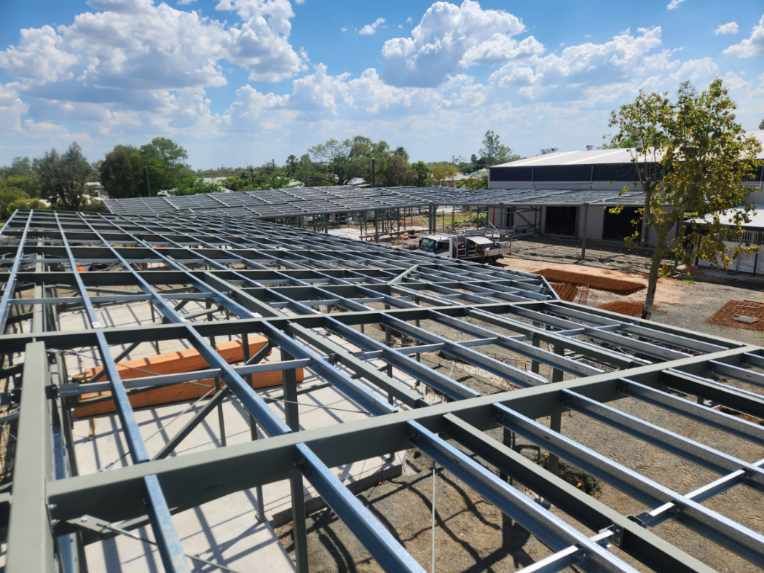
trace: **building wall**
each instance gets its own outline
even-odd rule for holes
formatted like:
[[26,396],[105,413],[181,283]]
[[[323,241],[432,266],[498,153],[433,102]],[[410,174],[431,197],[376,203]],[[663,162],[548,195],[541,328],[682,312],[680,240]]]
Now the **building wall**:
[[[742,254],[735,258],[730,264],[727,270],[760,275],[764,274],[764,245],[760,245],[758,251],[758,258],[755,251]],[[714,268],[713,267],[721,268],[722,264],[716,264],[706,261],[698,261],[698,267]],[[735,243],[725,242],[729,254],[732,255],[737,246]]]
[[[585,235],[588,240],[602,240],[605,214],[607,207],[600,205],[590,205],[588,214],[584,223],[584,206],[577,207],[577,233],[576,238],[580,239]],[[489,221],[499,228],[505,228],[506,214],[509,207],[499,206],[488,208]],[[539,215],[535,220],[537,224],[537,230],[539,234],[545,234],[546,206],[537,207]],[[512,229],[519,232],[525,229],[528,225],[516,212]],[[526,216],[530,221],[534,221],[531,210],[531,206],[516,205],[514,209],[528,209]],[[655,245],[656,236],[651,229],[647,237],[647,245]],[[621,241],[612,241],[617,244]]]

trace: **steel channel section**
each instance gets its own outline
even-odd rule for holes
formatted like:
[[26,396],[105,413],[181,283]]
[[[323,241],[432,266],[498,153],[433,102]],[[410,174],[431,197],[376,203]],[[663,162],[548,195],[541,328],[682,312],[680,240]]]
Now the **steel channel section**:
[[[447,424],[447,434],[488,462],[527,486],[595,531],[605,530],[596,536],[596,542],[601,544],[621,538],[617,545],[628,554],[641,557],[648,566],[660,570],[686,571],[711,570],[700,562],[674,547],[632,520],[622,515],[526,457],[452,414],[446,414],[444,418]],[[581,558],[581,548],[575,546],[562,550],[565,566],[573,564]]]
[[570,544],[580,546],[598,567],[606,570],[635,572],[635,569],[597,544],[590,541],[586,536],[522,493],[493,473],[447,442],[438,438],[435,434],[416,422],[410,422],[413,443],[428,455],[499,508],[506,514],[525,526],[543,543],[554,550],[558,550]]
[[[534,390],[547,390],[547,388],[543,388],[538,387],[534,388],[532,389]],[[575,385],[574,383],[568,382],[569,383],[564,383],[567,385]],[[458,403],[453,406],[461,406]],[[508,393],[507,395],[512,395],[512,393]],[[490,400],[489,402],[486,403],[490,403]],[[463,402],[462,405],[464,404]]]
[[[146,449],[127,394],[97,317],[82,279],[64,231],[56,213],[56,221],[78,291],[82,299],[88,321],[96,336],[98,349],[108,378],[122,428],[133,463],[142,463],[148,461],[150,457]],[[189,571],[187,560],[179,537],[172,524],[172,519],[159,482],[155,476],[146,476],[145,481],[147,507],[164,567],[169,571]]]
[[517,433],[542,444],[546,449],[591,473],[607,481],[626,485],[635,497],[647,500],[651,503],[670,501],[681,509],[680,517],[687,517],[717,533],[721,539],[735,547],[745,550],[742,554],[756,562],[764,563],[764,536],[737,522],[703,506],[661,484],[602,455],[597,452],[545,427],[541,424],[501,404],[497,404],[495,408],[502,423]]
[[53,547],[54,543],[48,513],[46,485],[53,478],[53,455],[51,437],[51,427],[52,423],[46,390],[49,380],[47,355],[45,345],[39,341],[27,346],[23,373],[15,464],[7,543],[8,547],[6,569],[9,573],[48,572],[58,571],[54,561]]
[[764,472],[752,464],[703,444],[652,424],[630,414],[625,413],[575,392],[562,390],[564,403],[597,419],[611,426],[640,437],[646,441],[668,450],[680,456],[722,472],[743,469],[751,485],[761,488],[764,484]]
[[[344,521],[360,519],[366,523],[370,531],[383,530],[384,526],[335,478],[329,468],[315,456],[304,456],[305,452],[301,452],[301,461],[305,463],[305,468],[301,470],[316,488],[316,483],[324,486],[325,500]],[[277,435],[290,432],[290,428],[274,415],[263,401],[237,372],[215,352],[193,328],[188,326],[191,342],[210,363],[220,368],[231,389],[248,409],[269,435]],[[391,536],[381,545],[364,535],[364,531],[359,530],[359,538],[375,556],[378,560],[385,561],[391,555],[397,555],[401,558],[408,556],[402,546]],[[310,367],[320,373],[329,373],[333,379],[340,381],[357,396],[361,396],[360,388],[320,358]],[[288,353],[295,354],[295,350],[301,355],[307,353],[292,340],[268,325],[271,331],[266,333],[271,341],[284,348]],[[158,298],[155,291],[115,252],[122,263],[134,273],[141,286]],[[364,397],[364,404],[369,408],[378,407],[377,402],[388,411],[386,404],[369,395]],[[171,314],[166,318],[178,321],[179,316],[170,308]],[[334,499],[343,500],[344,504],[333,506],[329,502]],[[330,495],[325,491],[327,487],[342,490],[333,492],[335,496]],[[252,315],[245,309],[241,309],[246,316]],[[398,569],[405,570],[420,571],[419,567],[410,569]],[[178,266],[175,262],[167,260],[171,265]],[[241,307],[233,304],[233,310]],[[307,561],[300,561],[303,567]],[[323,476],[322,480],[315,476]]]
[[[278,344],[290,352],[294,352],[296,347],[299,352],[299,348],[294,345],[292,340],[277,331],[273,332],[267,332],[269,338],[278,340]],[[429,435],[427,440],[429,444],[434,440],[443,447],[447,447],[446,443],[436,439],[434,435]],[[370,411],[374,412],[375,410],[373,403],[370,408],[370,406],[359,401],[358,398],[355,398],[354,401],[361,404],[366,406]],[[604,551],[596,545],[592,545],[589,549],[593,549],[602,553]],[[585,544],[589,541],[579,535],[581,534],[576,534],[578,538],[582,539]],[[615,559],[610,553],[605,552],[602,554],[606,553],[611,559]],[[322,372],[326,377],[326,372]],[[336,374],[333,371],[332,375]],[[543,535],[541,540],[544,540]],[[540,383],[537,380],[536,383]],[[382,413],[379,410],[378,413]],[[450,346],[449,348],[453,350]],[[541,381],[543,382],[543,378]],[[504,371],[499,370],[502,372]],[[483,355],[477,355],[482,356]],[[319,360],[321,359],[316,359]],[[507,487],[509,486],[504,486]]]
[[[23,259],[24,251],[27,236],[34,212],[30,211],[27,217],[18,245],[8,279],[6,280],[3,293],[0,297],[0,334],[4,333],[8,322],[10,307],[9,301],[15,292],[17,281],[17,274]],[[3,230],[7,230],[7,223]]]
[[[434,267],[428,259],[426,267],[403,264],[402,254],[394,253],[382,247],[371,249],[364,256],[367,267],[381,262],[380,270],[372,274],[361,269],[335,273],[315,267],[317,261],[333,261],[346,265],[342,257],[332,256],[329,251],[318,251],[320,257],[315,262],[299,251],[279,253],[275,251],[264,252],[257,247],[259,239],[244,238],[248,232],[263,228],[262,236],[275,231],[277,241],[289,241],[290,235],[300,241],[308,238],[309,234],[276,226],[247,223],[243,225],[244,234],[220,233],[224,243],[246,242],[234,247],[237,252],[220,249],[221,241],[217,234],[223,227],[211,226],[209,249],[189,249],[172,237],[184,237],[190,241],[200,242],[187,232],[189,226],[182,217],[159,232],[155,231],[156,221],[149,221],[147,226],[129,219],[99,218],[96,223],[103,232],[99,233],[84,215],[55,217],[30,213],[26,218],[19,247],[23,252],[32,221],[37,235],[40,229],[60,230],[60,236],[66,236],[61,220],[73,229],[80,228],[83,232],[72,231],[70,236],[92,240],[95,236],[106,248],[101,251],[111,254],[109,258],[98,257],[104,262],[118,262],[138,284],[142,291],[154,301],[162,314],[171,324],[159,327],[143,327],[128,329],[125,334],[132,336],[155,334],[172,338],[180,335],[188,338],[213,367],[207,370],[221,372],[228,385],[244,404],[249,399],[248,409],[262,407],[257,401],[258,395],[241,379],[241,371],[222,360],[213,348],[208,346],[203,336],[214,327],[225,333],[224,326],[208,325],[191,326],[166,303],[167,295],[155,289],[129,263],[119,252],[129,252],[122,248],[118,251],[111,245],[110,240],[144,245],[142,252],[158,262],[163,262],[176,270],[190,282],[239,318],[231,326],[231,331],[264,333],[306,363],[322,377],[329,380],[352,401],[360,404],[371,413],[378,416],[379,429],[387,427],[385,421],[391,417],[392,431],[400,415],[413,416],[406,424],[408,436],[412,433],[418,437],[420,447],[433,449],[458,471],[467,473],[467,483],[480,488],[492,488],[489,476],[478,477],[480,470],[468,464],[466,470],[460,457],[448,448],[454,448],[432,432],[443,428],[443,422],[427,414],[432,408],[422,407],[417,414],[395,413],[384,400],[334,367],[322,354],[328,354],[385,393],[398,387],[398,398],[411,407],[423,406],[403,386],[397,387],[395,379],[383,375],[373,376],[365,361],[377,357],[385,360],[455,400],[463,400],[442,406],[472,422],[469,403],[479,400],[481,415],[486,417],[488,405],[498,412],[503,406],[493,405],[501,401],[501,395],[489,398],[472,398],[476,393],[412,359],[408,353],[412,349],[393,349],[349,327],[345,322],[358,324],[375,320],[427,344],[420,346],[439,350],[487,369],[505,378],[520,378],[526,384],[538,383],[536,387],[505,394],[512,397],[514,408],[528,409],[533,416],[542,415],[546,408],[560,408],[556,404],[576,405],[590,415],[597,416],[638,437],[658,437],[664,446],[674,451],[689,445],[685,439],[635,417],[623,417],[621,413],[599,403],[601,399],[612,400],[624,393],[637,396],[647,402],[659,403],[679,413],[754,440],[761,437],[753,426],[721,413],[710,414],[707,408],[667,393],[654,376],[671,367],[697,371],[711,359],[716,360],[725,374],[735,379],[759,382],[761,376],[740,366],[745,362],[761,367],[764,360],[749,347],[740,347],[727,352],[712,352],[718,349],[733,346],[729,341],[692,333],[629,319],[620,319],[603,312],[564,303],[539,303],[514,302],[516,288],[505,286],[505,281],[486,289],[477,280],[473,287],[474,295],[447,286],[448,282],[467,285],[482,267],[471,264],[452,264],[447,268],[460,271],[451,272],[441,263]],[[353,502],[354,498],[331,473],[320,457],[328,454],[324,441],[317,442],[308,450],[305,441],[310,441],[311,432],[304,432],[305,442],[297,438],[289,448],[296,448],[298,462],[303,465],[302,471],[318,489],[314,480],[329,490],[321,493],[322,497],[349,496],[334,500],[340,506],[343,520],[363,519],[362,524],[370,525],[362,513],[363,506]],[[737,528],[734,522],[720,524],[717,514],[707,514],[693,506],[684,505],[685,498],[674,492],[652,491],[638,476],[632,484],[609,465],[607,476],[624,485],[632,492],[654,501],[658,494],[667,498],[666,504],[678,504],[680,519],[689,516],[756,557],[761,556],[751,547],[751,530]],[[542,386],[540,381],[522,371],[517,372],[475,350],[484,344],[497,344],[513,351],[587,378]],[[709,494],[722,491],[734,483],[759,475],[759,464],[739,465],[740,460],[701,444],[691,443],[687,455],[705,461],[720,470],[730,470],[729,479],[720,481],[708,490]],[[268,271],[277,280],[311,289],[317,296],[309,298],[299,293],[294,299],[283,290],[259,283],[246,274],[228,268],[225,264],[237,260],[248,266],[265,270],[268,265],[279,265],[289,269],[304,269],[304,279],[279,271]],[[586,559],[593,563],[598,559],[605,559],[600,565],[612,566],[611,554],[599,545],[607,543],[611,535],[603,533],[590,540],[574,530],[575,541],[559,541],[567,559]],[[580,353],[602,363],[614,363],[621,368],[628,368],[625,372],[600,373],[600,369],[578,362],[577,358],[561,356],[539,349],[523,341],[522,336],[538,337]],[[464,343],[454,342],[404,322],[407,316],[432,319],[480,338]],[[414,566],[406,559],[411,559],[399,545],[391,546],[388,539],[373,538],[373,530],[363,534],[366,543],[376,546],[372,553],[382,562],[399,565],[404,569]],[[141,470],[140,466],[155,467],[157,472],[147,473],[139,480],[158,475],[157,485],[167,469],[187,461],[184,471],[192,472],[203,467],[201,459],[190,454],[182,456],[185,460],[171,459],[147,462],[116,471],[123,475],[129,471]],[[362,353],[331,352],[332,346],[311,330],[320,326],[363,348]],[[280,317],[275,309],[248,294],[244,285],[252,285],[263,289],[279,306],[285,305],[306,317]],[[452,315],[470,316],[521,333],[519,337],[501,336],[461,320]],[[89,332],[79,335],[83,342],[94,334],[97,345],[108,345],[108,337],[125,336],[110,329],[91,328]],[[54,496],[66,507],[67,484],[82,483],[82,477],[49,483]],[[428,280],[436,279],[433,288],[448,299],[427,296],[410,287],[422,276],[421,288],[427,288]],[[132,232],[139,230],[152,240],[175,244],[176,248],[159,251]],[[575,338],[581,335],[626,349],[630,354],[623,354]],[[186,261],[203,261],[215,267],[220,271],[191,271],[182,263]],[[337,304],[346,311],[329,315],[315,311],[311,304]],[[385,302],[400,309],[381,312],[369,312],[370,301]],[[732,396],[737,395],[748,401],[757,396],[717,383],[718,387]],[[111,482],[114,477],[97,475],[85,481],[97,487]],[[346,455],[352,455],[352,459],[364,459],[364,444],[355,444]],[[72,336],[43,333],[38,338],[51,341],[75,340]],[[346,438],[347,444],[359,429],[351,423],[345,436],[340,428],[333,435]],[[541,514],[535,512],[524,518],[528,524],[547,524]],[[418,298],[437,306],[432,309],[424,309],[404,298]],[[336,245],[348,245],[348,241],[336,240],[321,234],[317,240]],[[107,302],[108,297],[90,297],[83,296],[82,304]],[[520,502],[512,497],[516,492],[501,492],[515,504],[504,509],[516,511]],[[344,297],[340,288],[357,288],[360,296]],[[153,377],[141,382],[147,385],[169,381],[167,377]],[[250,320],[254,311],[263,310],[272,318]],[[538,329],[521,320],[512,320],[513,315],[542,324],[544,328]],[[642,366],[645,355],[654,360],[669,362]],[[21,268],[18,259],[8,277],[17,277]],[[311,276],[330,285],[348,285],[335,288],[314,284]],[[393,280],[408,269],[409,274],[385,288],[384,283]],[[59,249],[70,262],[74,262],[74,253],[65,249]],[[389,273],[386,280],[379,274],[384,268],[401,269]],[[40,249],[51,253],[54,249],[47,247],[29,247],[28,254]],[[257,444],[261,451],[260,458],[269,450],[267,444]],[[585,550],[572,551],[566,547],[570,542]],[[228,282],[228,277],[242,281],[243,287]],[[25,337],[15,336],[8,339],[15,344],[22,341]],[[307,341],[317,352],[298,342],[297,337]],[[15,226],[10,222],[3,227],[3,235]],[[249,257],[254,255],[269,263],[264,265]],[[327,456],[332,463],[338,460],[338,453]],[[232,447],[212,454],[224,456]],[[503,304],[491,304],[491,299],[508,301]],[[184,492],[182,498],[192,500],[191,492]],[[323,483],[322,478],[333,478],[336,482]],[[155,501],[161,511],[164,498]],[[427,426],[417,422],[420,413]],[[531,395],[542,401],[527,402]],[[525,295],[536,296],[535,291],[527,291]],[[497,271],[489,270],[488,275],[494,277]],[[222,258],[212,258],[213,253],[219,253]],[[293,452],[284,460],[295,459]],[[73,264],[75,281],[79,276]],[[310,455],[299,453],[303,447]],[[516,281],[517,287],[528,282]],[[46,254],[46,261],[56,260]],[[683,351],[670,350],[670,345]],[[282,439],[274,437],[264,442]],[[390,451],[389,446],[379,452]],[[371,522],[372,530],[378,524]],[[666,497],[669,493],[679,497]],[[555,566],[554,559],[549,566]]]

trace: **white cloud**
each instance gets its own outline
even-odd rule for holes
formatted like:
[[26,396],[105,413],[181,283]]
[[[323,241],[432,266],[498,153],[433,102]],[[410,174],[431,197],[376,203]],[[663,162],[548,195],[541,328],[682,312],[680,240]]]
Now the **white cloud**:
[[375,34],[380,27],[384,25],[386,20],[382,17],[378,17],[372,22],[367,24],[360,28],[357,34],[364,36],[370,36]]
[[535,55],[520,61],[512,60],[491,74],[490,81],[499,86],[524,86],[523,94],[530,97],[539,97],[543,91],[560,91],[560,85],[567,88],[629,81],[636,77],[658,72],[664,72],[673,65],[668,51],[660,50],[662,43],[660,27],[639,30],[635,33],[625,31],[602,43],[589,42],[568,46],[557,52],[542,56]]
[[103,133],[158,126],[164,129],[217,128],[221,119],[214,117],[205,88],[226,86],[227,80],[222,63],[228,61],[248,71],[250,79],[258,81],[280,81],[293,75],[304,68],[305,56],[296,52],[289,42],[293,12],[288,0],[221,0],[215,8],[237,13],[237,22],[231,25],[162,3],[157,5],[151,0],[90,0],[89,5],[95,10],[77,15],[70,24],[56,27],[46,26],[21,30],[19,42],[0,52],[0,69],[14,78],[16,96],[22,103],[24,113],[37,122],[70,122]]
[[501,63],[509,60],[526,56],[540,55],[544,53],[544,46],[532,36],[519,41],[502,34],[497,33],[485,41],[469,48],[464,54],[459,63],[462,67],[467,68],[474,64]]
[[524,24],[514,14],[501,10],[484,10],[478,3],[471,0],[464,0],[460,6],[446,2],[436,2],[429,7],[409,36],[390,39],[383,45],[383,56],[385,60],[384,77],[388,82],[402,86],[434,86],[444,81],[449,74],[459,73],[470,65],[481,61],[483,57],[494,57],[512,50],[514,45],[510,40],[525,30]]
[[[665,47],[660,26],[623,32],[602,41],[589,41],[581,30],[580,41],[553,49],[525,31],[524,23],[505,10],[485,10],[476,2],[434,2],[407,36],[387,41],[382,50],[383,69],[370,67],[359,73],[332,74],[324,64],[308,65],[308,57],[290,44],[296,2],[281,0],[217,0],[212,4],[226,19],[208,18],[186,11],[152,0],[89,0],[93,8],[62,27],[43,26],[22,31],[17,43],[0,52],[0,68],[7,83],[0,85],[0,130],[9,135],[0,140],[0,163],[20,153],[36,154],[53,145],[61,148],[76,137],[94,160],[116,143],[141,143],[160,133],[174,138],[189,149],[194,165],[243,164],[283,158],[331,137],[342,138],[362,133],[407,148],[413,158],[431,160],[475,152],[486,129],[500,127],[502,136],[521,153],[536,152],[541,145],[574,148],[601,142],[610,110],[633,98],[640,89],[673,92],[680,81],[690,80],[700,89],[713,77],[722,77],[740,104],[740,117],[747,127],[764,118],[764,75],[757,80],[721,69],[711,57],[683,58],[683,52]],[[250,82],[229,87],[234,101],[223,111],[211,100],[231,79],[231,64],[245,70]],[[749,39],[736,45],[741,54],[757,49],[756,28]],[[268,89],[257,81],[285,79],[289,81]]]
[[750,58],[755,56],[764,55],[764,15],[762,15],[758,22],[754,26],[750,36],[737,43],[730,46],[724,50],[725,54],[741,58]]
[[0,129],[7,133],[20,131],[22,123],[22,116],[28,109],[16,92],[11,86],[0,84]]
[[667,10],[672,11],[677,9],[685,0],[670,0],[666,7]]
[[234,11],[243,21],[242,25],[229,29],[230,39],[229,54],[232,61],[250,71],[250,79],[257,81],[279,81],[287,78],[302,70],[304,66],[304,58],[296,52],[290,43],[291,21],[295,15],[289,0],[220,0],[216,6],[218,11]]
[[736,35],[739,31],[739,24],[735,21],[730,21],[718,25],[714,31],[715,35]]

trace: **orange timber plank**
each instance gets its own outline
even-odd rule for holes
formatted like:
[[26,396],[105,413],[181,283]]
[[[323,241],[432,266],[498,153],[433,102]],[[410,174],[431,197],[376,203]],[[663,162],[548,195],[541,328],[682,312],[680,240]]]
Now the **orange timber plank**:
[[[123,361],[117,364],[118,372],[123,379],[129,379],[157,375],[187,372],[209,368],[208,364],[195,348],[131,360]],[[130,391],[129,398],[131,405],[136,409],[194,400],[212,391],[215,382],[212,378],[190,382]],[[110,414],[116,411],[115,403],[111,398],[111,391],[83,394],[73,409],[73,415],[77,419]],[[227,342],[217,345],[217,352],[230,364],[244,361],[243,345],[238,342]],[[262,372],[252,375],[252,385],[255,389],[281,385],[283,381],[282,372]],[[250,345],[250,355],[254,354],[267,343],[266,337],[257,337]],[[83,372],[75,378],[82,380],[91,379],[100,372],[102,368],[93,368]],[[303,369],[299,368],[296,372],[297,383],[301,383],[304,378]],[[106,380],[105,375],[100,375],[98,380]]]

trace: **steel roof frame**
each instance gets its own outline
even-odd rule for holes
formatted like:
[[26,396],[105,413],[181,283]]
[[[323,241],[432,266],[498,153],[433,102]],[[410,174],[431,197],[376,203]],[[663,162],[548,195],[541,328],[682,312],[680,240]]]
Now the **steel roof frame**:
[[637,191],[619,193],[607,190],[545,188],[540,184],[535,187],[511,189],[497,189],[489,188],[476,190],[444,187],[384,187],[368,188],[346,187],[323,187],[211,193],[176,197],[143,197],[106,199],[105,204],[113,214],[131,216],[147,216],[157,212],[164,216],[176,214],[186,217],[191,213],[206,217],[215,216],[238,219],[243,216],[271,219],[346,213],[356,213],[413,208],[434,208],[440,205],[450,206],[483,207],[498,205],[615,205],[644,205],[644,193]]
[[[762,460],[749,462],[607,405],[629,396],[760,445],[764,443],[761,425],[706,405],[707,400],[755,417],[764,418],[764,349],[561,301],[541,276],[442,259],[273,224],[245,214],[235,222],[178,213],[163,218],[17,211],[0,230],[0,280],[5,284],[0,304],[0,348],[5,359],[1,375],[22,390],[18,413],[18,445],[11,493],[0,494],[0,521],[7,527],[8,571],[53,570],[55,559],[70,567],[74,561],[71,532],[87,530],[86,543],[104,538],[91,525],[99,521],[127,529],[151,523],[166,570],[187,571],[188,561],[172,524],[172,514],[239,490],[289,478],[293,501],[298,570],[307,569],[302,478],[306,479],[387,570],[423,570],[378,519],[337,479],[330,467],[413,447],[419,448],[532,533],[554,553],[528,569],[556,571],[574,562],[590,569],[631,570],[632,566],[607,547],[616,547],[649,567],[707,571],[709,567],[649,530],[667,519],[678,519],[755,564],[764,561],[764,535],[701,504],[741,482],[762,490]],[[147,455],[128,397],[133,389],[219,377],[225,386],[208,405],[229,399],[268,436],[248,444],[168,457],[172,448],[184,439],[185,427],[159,457]],[[721,477],[692,492],[676,492],[562,434],[558,414],[568,408],[715,472]],[[87,475],[71,475],[66,432],[69,399],[104,388],[112,391],[133,461],[128,467]],[[247,382],[249,374],[269,370],[286,372],[285,397],[296,392],[295,368],[307,368],[368,414],[370,418],[319,430],[299,430],[299,411],[288,406],[282,419]],[[537,444],[653,508],[632,519],[608,507],[483,432],[500,426]],[[122,380],[115,364],[140,343],[182,339],[196,348],[209,364],[203,371]],[[216,350],[214,336],[245,337],[261,334],[282,354],[279,362],[230,365]],[[485,395],[426,364],[420,357],[434,353],[490,374],[514,390]],[[98,309],[133,301],[148,302],[164,322],[113,328],[99,320]],[[83,348],[97,349],[103,373],[82,384],[61,379],[61,354]],[[500,475],[509,475],[598,534],[592,536],[559,518]],[[88,321],[80,332],[60,331],[56,312],[81,311]],[[418,388],[420,384],[444,398],[444,403],[430,406]],[[50,548],[32,556],[23,548],[30,547]],[[379,327],[384,337],[370,335],[367,326]],[[535,420],[551,415],[550,428]],[[511,363],[518,356],[530,369]]]

